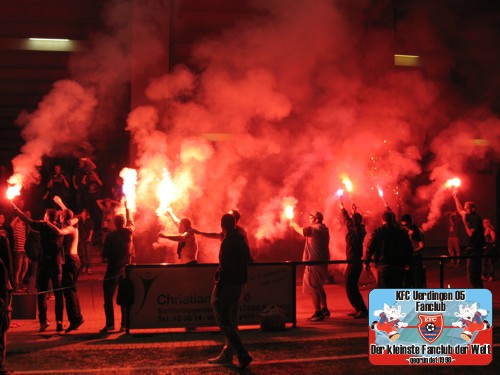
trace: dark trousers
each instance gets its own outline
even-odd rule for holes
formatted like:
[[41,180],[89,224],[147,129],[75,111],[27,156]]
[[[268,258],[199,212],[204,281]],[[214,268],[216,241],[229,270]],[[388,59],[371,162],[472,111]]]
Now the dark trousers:
[[412,277],[413,285],[414,288],[426,288],[427,285],[426,280],[426,273],[425,269],[423,265],[422,256],[420,255],[414,255],[410,267]]
[[466,256],[472,256],[473,258],[467,260],[467,277],[470,284],[472,288],[483,288],[483,283],[481,278],[482,268],[482,259],[481,257],[482,253],[482,249],[478,249],[470,247],[466,248]]
[[377,266],[378,275],[378,279],[377,288],[399,288],[403,287],[404,273],[404,267],[388,266]]
[[91,244],[90,242],[83,240],[78,242],[78,255],[80,259],[82,266],[83,267],[87,269],[92,267],[91,266],[90,254],[89,252]]
[[482,259],[482,275],[486,278],[490,278],[488,277],[494,278],[495,274],[495,264],[497,256],[496,251],[496,247],[489,247],[484,250],[483,251],[483,255],[487,256]]
[[[121,273],[110,273],[106,272],[103,283],[104,305],[105,314],[106,318],[106,326],[110,327],[115,325],[114,310],[114,303],[113,301],[115,292],[122,278]],[[126,307],[121,305],[121,327],[126,327],[126,323],[125,319],[126,313]]]
[[63,294],[61,288],[62,273],[61,266],[58,262],[54,261],[55,262],[40,262],[37,277],[37,288],[39,293],[38,296],[38,305],[39,319],[40,323],[47,323],[47,295],[49,291],[49,281],[51,281],[55,300],[55,309],[56,321],[62,322],[64,305],[63,302]]
[[5,363],[7,347],[7,331],[9,328],[11,320],[11,308],[12,296],[11,292],[7,292],[8,299],[3,307],[3,311],[0,312],[0,370],[3,370],[5,367]]
[[426,288],[426,273],[425,269],[423,265],[422,256],[420,255],[414,255],[411,262],[409,269],[405,274],[403,283],[403,287],[408,288]]
[[360,262],[358,263],[352,263],[348,264],[345,274],[345,283],[346,293],[349,301],[356,311],[366,312],[367,308],[362,296],[359,290],[359,281],[362,270],[362,263]]
[[38,260],[30,260],[29,267],[28,293],[35,293],[37,290],[36,282],[37,278],[38,270],[38,264],[39,264]]
[[236,353],[238,357],[248,355],[238,334],[238,316],[240,300],[242,293],[244,289],[244,285],[232,284],[216,284],[213,289],[211,297],[211,303],[216,321],[225,337],[225,344],[224,351],[226,351],[230,354]]
[[78,323],[83,320],[78,296],[76,286],[77,281],[81,268],[81,264],[78,256],[67,256],[64,264],[62,267],[62,280],[61,284],[63,291],[68,319],[70,323]]

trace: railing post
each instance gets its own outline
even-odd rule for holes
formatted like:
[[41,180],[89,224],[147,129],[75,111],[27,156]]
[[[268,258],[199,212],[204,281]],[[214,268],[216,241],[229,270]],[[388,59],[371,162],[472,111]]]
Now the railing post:
[[292,327],[295,328],[297,327],[297,309],[296,286],[297,282],[296,277],[296,270],[297,264],[296,262],[292,262],[292,279],[293,285],[292,289],[293,297],[293,318]]
[[443,289],[444,287],[444,259],[441,259],[439,260],[440,264],[440,288]]

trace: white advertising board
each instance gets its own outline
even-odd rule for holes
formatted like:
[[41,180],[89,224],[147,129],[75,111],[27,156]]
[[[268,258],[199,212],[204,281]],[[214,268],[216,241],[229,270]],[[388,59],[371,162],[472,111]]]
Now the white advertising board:
[[[214,275],[217,268],[217,264],[200,264],[196,265],[127,265],[127,277],[132,283],[134,294],[134,302],[128,311],[129,329],[142,329],[188,327],[216,326],[210,302],[210,298],[214,283]],[[267,305],[279,305],[285,312],[286,322],[293,322],[295,314],[295,282],[292,265],[287,263],[255,264],[250,265],[248,280],[240,308],[240,325],[249,325],[260,324],[260,314]]]

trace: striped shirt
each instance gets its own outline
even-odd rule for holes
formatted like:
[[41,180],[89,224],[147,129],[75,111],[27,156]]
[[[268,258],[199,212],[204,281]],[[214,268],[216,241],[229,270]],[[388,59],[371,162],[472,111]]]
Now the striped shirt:
[[14,250],[16,252],[25,252],[26,235],[27,229],[26,225],[23,221],[18,221],[17,223],[13,225]]

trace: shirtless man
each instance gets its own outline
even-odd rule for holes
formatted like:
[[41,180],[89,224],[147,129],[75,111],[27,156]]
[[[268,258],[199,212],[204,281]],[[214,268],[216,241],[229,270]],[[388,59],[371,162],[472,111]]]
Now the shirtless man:
[[64,228],[59,228],[50,224],[60,235],[64,236],[63,242],[64,260],[62,267],[62,280],[61,285],[65,301],[67,314],[70,324],[65,332],[67,333],[76,329],[84,322],[82,315],[78,296],[76,286],[81,267],[81,263],[78,254],[78,229],[77,227],[78,219],[73,217],[73,212],[65,206],[60,197],[56,196],[53,201],[63,210],[62,215]]

